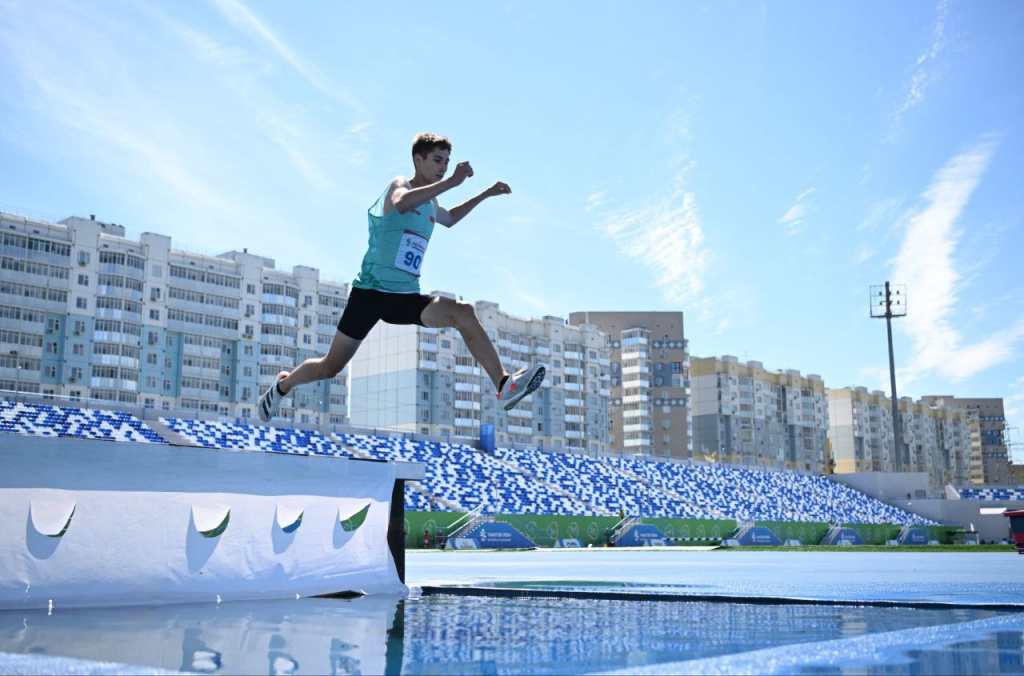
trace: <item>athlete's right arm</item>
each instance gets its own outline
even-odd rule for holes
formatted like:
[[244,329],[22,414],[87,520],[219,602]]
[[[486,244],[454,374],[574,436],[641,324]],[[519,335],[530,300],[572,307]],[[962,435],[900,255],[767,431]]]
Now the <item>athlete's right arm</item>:
[[[403,214],[435,198],[439,195],[463,183],[466,178],[473,175],[473,171],[469,162],[460,162],[456,167],[452,175],[445,179],[422,187],[413,188],[408,178],[398,177],[392,181],[388,203],[396,210]],[[385,204],[385,212],[391,211]]]

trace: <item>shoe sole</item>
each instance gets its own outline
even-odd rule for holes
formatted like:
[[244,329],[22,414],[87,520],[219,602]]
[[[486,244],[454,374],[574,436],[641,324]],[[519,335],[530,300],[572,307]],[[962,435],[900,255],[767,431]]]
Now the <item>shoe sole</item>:
[[546,367],[540,366],[537,371],[527,384],[522,393],[505,404],[503,408],[507,411],[514,407],[517,403],[537,389],[543,381],[546,374]]

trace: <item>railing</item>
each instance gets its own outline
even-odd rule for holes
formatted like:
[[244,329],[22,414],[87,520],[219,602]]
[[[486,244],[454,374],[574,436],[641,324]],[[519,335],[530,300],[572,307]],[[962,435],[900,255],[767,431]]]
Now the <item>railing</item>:
[[737,520],[737,529],[729,538],[739,540],[755,527],[755,520]]
[[481,523],[494,520],[494,516],[485,516],[483,512],[484,510],[484,505],[480,505],[453,522],[448,527],[446,537],[446,541],[450,541],[461,536],[470,531]]
[[634,527],[643,523],[642,517],[625,515],[625,517],[613,526],[609,531],[609,541],[614,546]]

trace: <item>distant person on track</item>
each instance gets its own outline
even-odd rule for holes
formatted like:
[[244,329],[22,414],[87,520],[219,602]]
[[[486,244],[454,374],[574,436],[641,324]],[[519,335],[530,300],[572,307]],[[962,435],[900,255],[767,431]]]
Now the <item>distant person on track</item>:
[[507,411],[539,387],[545,375],[545,367],[538,364],[525,367],[511,374],[506,371],[497,352],[479,321],[472,304],[420,293],[420,275],[427,247],[436,222],[450,229],[487,198],[510,194],[509,185],[499,181],[469,200],[449,210],[438,205],[437,196],[460,185],[475,174],[469,161],[460,162],[446,179],[452,145],[447,138],[426,132],[415,137],[412,148],[413,178],[396,177],[369,210],[369,244],[327,356],[306,360],[292,371],[279,373],[275,383],[261,396],[258,406],[259,417],[267,423],[275,416],[283,399],[297,386],[335,377],[349,363],[376,322],[439,328],[452,326],[459,331],[468,349],[494,383],[499,402]]

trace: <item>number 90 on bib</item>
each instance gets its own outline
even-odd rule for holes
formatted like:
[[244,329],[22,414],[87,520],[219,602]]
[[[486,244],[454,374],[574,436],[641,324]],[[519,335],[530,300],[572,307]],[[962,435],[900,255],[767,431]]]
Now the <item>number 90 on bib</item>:
[[410,230],[405,230],[400,241],[394,263],[396,268],[418,277],[420,276],[420,270],[429,240]]

